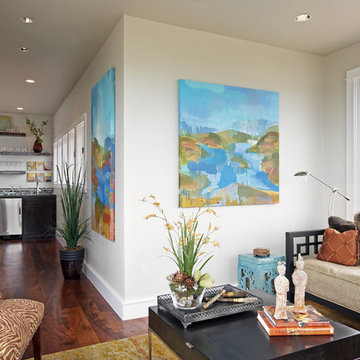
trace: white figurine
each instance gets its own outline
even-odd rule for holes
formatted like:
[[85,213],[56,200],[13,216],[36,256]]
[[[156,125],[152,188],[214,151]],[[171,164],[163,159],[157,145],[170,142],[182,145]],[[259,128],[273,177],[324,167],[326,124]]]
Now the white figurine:
[[274,282],[276,293],[276,306],[274,316],[275,319],[287,319],[286,306],[287,308],[287,293],[289,290],[289,280],[285,277],[285,273],[286,269],[283,261],[278,263],[277,269],[280,275],[275,278]]
[[293,282],[295,286],[294,310],[294,312],[301,313],[306,313],[305,298],[305,288],[307,283],[308,277],[304,270],[304,264],[303,257],[302,259],[300,252],[298,255],[298,259],[296,262],[296,270],[293,272],[292,277]]

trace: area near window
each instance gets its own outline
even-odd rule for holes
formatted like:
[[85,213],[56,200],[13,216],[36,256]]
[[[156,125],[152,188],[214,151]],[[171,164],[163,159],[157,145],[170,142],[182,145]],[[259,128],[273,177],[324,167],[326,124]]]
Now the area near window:
[[83,114],[80,118],[76,125],[61,137],[56,140],[53,145],[54,161],[54,184],[59,184],[59,177],[57,171],[58,167],[61,174],[65,163],[69,164],[74,166],[76,176],[81,172],[82,172],[85,166],[86,150],[85,132],[86,130],[86,114]]
[[347,71],[346,76],[347,85],[346,86],[346,141],[347,145],[346,154],[346,191],[351,200],[347,205],[346,212],[347,219],[352,219],[353,215],[359,210],[360,202],[360,192],[358,189],[360,185],[360,167],[358,163],[359,159],[360,143],[359,145],[360,133],[360,128],[359,124],[360,120],[360,68],[357,68]]

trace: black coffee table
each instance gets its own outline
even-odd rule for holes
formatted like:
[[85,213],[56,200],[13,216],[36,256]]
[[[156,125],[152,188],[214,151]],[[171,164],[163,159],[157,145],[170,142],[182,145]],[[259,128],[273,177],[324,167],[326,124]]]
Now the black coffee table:
[[[269,337],[257,320],[257,311],[253,310],[221,318],[195,323],[184,329],[181,323],[169,313],[155,306],[149,308],[149,351],[151,360],[151,333],[155,334],[163,341],[183,360],[265,360],[274,359],[289,360],[319,359],[330,360],[352,360],[360,356],[360,332],[337,322],[331,321],[335,331],[334,336],[295,336]],[[274,297],[258,290],[253,290],[254,294],[263,298],[266,305],[274,304]]]

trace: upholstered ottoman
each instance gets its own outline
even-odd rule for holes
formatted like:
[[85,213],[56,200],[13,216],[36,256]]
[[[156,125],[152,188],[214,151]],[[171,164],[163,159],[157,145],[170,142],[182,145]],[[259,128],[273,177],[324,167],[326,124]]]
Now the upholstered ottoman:
[[30,342],[34,338],[34,355],[35,359],[41,359],[40,348],[40,339],[39,326],[44,314],[44,305],[41,303],[36,301],[24,299],[10,299],[6,300],[0,300],[0,360],[20,360]]

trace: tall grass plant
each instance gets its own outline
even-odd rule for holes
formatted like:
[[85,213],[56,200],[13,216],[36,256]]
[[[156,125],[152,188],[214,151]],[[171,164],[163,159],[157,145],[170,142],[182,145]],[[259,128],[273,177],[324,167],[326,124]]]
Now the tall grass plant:
[[81,213],[83,202],[86,196],[85,189],[85,174],[81,171],[76,175],[72,165],[65,163],[62,173],[57,165],[57,171],[60,182],[61,193],[60,198],[63,215],[63,224],[56,227],[56,229],[66,242],[66,248],[73,249],[78,248],[83,240],[89,238],[89,224],[90,218],[82,219]]

